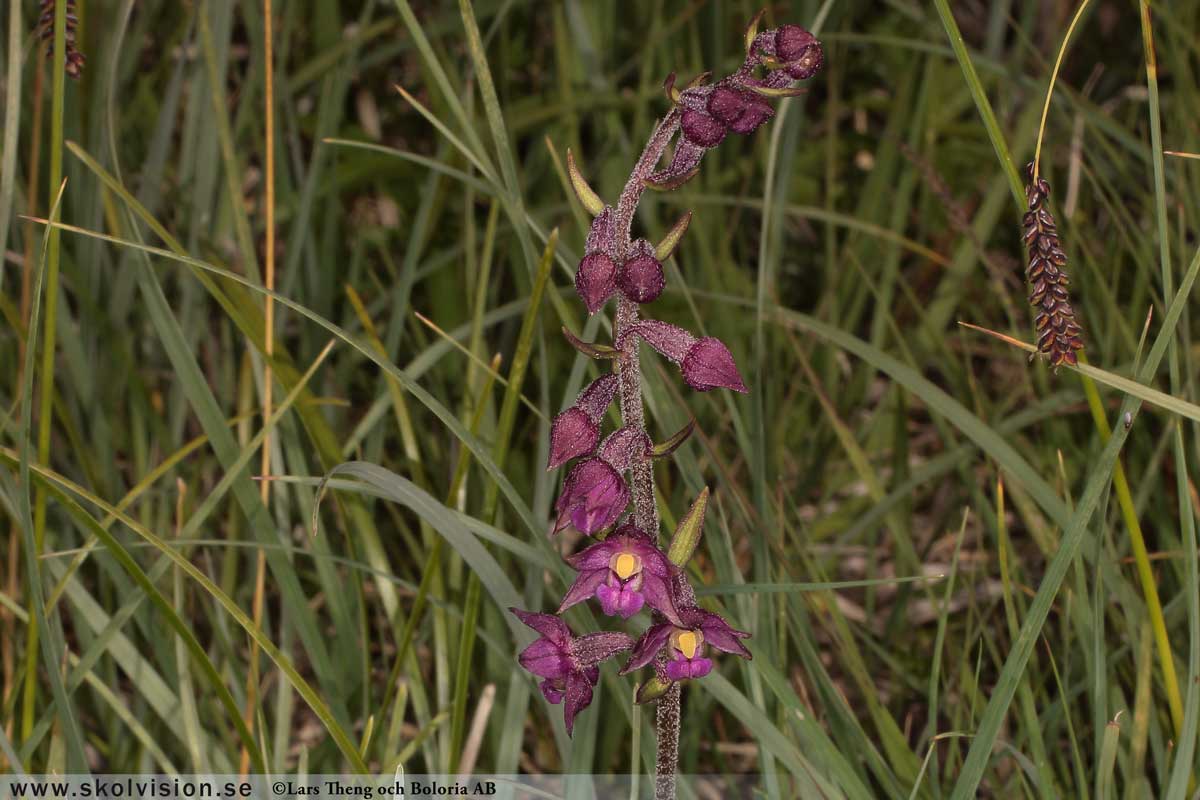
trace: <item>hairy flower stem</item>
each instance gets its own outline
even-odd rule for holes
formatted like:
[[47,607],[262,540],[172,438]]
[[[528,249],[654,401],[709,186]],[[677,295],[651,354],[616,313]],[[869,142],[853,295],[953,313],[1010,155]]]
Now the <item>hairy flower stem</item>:
[[655,800],[675,800],[679,750],[679,742],[681,715],[681,688],[679,682],[672,682],[668,690],[658,701],[656,712],[657,745],[656,760]]
[[[656,127],[621,193],[616,210],[615,224],[618,255],[623,256],[630,247],[632,221],[648,178],[658,163],[679,126],[679,112],[673,109]],[[667,693],[659,700],[656,715],[657,748],[655,794],[656,800],[674,800],[676,793],[676,780],[681,713],[679,684],[673,683]],[[636,345],[616,362],[619,381],[619,406],[625,427],[645,431],[645,422],[640,361]],[[638,526],[657,537],[659,525],[652,466],[648,459],[633,465],[631,476],[631,492]],[[618,301],[614,330],[614,341],[621,331],[639,320],[638,305],[622,296]]]

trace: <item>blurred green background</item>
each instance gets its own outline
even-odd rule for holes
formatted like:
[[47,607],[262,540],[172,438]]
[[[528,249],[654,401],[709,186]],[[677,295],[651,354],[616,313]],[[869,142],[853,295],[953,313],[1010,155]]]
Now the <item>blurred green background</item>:
[[[571,741],[514,656],[524,642],[505,606],[551,611],[572,575],[559,558],[579,542],[546,538],[561,472],[545,472],[549,422],[602,367],[571,350],[559,328],[606,339],[607,319],[587,319],[570,283],[588,221],[565,184],[567,147],[599,194],[612,203],[666,101],[663,78],[736,69],[752,2],[659,0],[272,2],[274,197],[269,199],[263,3],[81,0],[75,4],[82,77],[62,78],[36,32],[41,3],[13,1],[3,13],[4,125],[0,157],[0,510],[0,764],[38,771],[326,771],[646,772],[653,767],[653,711],[632,706],[633,683],[608,668]],[[959,321],[1031,342],[1020,238],[1020,166],[1032,158],[1050,74],[1078,4],[1067,0],[836,0],[772,4],[764,26],[795,22],[820,31],[826,67],[759,132],[724,142],[683,189],[644,200],[634,231],[655,241],[688,208],[696,213],[653,314],[730,344],[752,394],[686,393],[675,368],[646,353],[650,429],[661,439],[695,416],[699,432],[656,472],[666,532],[705,484],[715,492],[694,577],[704,604],[752,633],[753,662],[730,658],[684,692],[682,771],[762,773],[761,790],[774,797],[1190,797],[1200,714],[1200,583],[1195,572],[1196,352],[1187,300],[1197,256],[1199,5],[1093,0],[1079,17],[1046,119],[1042,156],[1096,384],[1029,359],[1024,351]],[[268,210],[274,211],[274,338],[264,338]],[[583,606],[567,616],[581,630],[605,622]],[[46,227],[61,173],[60,231]]]

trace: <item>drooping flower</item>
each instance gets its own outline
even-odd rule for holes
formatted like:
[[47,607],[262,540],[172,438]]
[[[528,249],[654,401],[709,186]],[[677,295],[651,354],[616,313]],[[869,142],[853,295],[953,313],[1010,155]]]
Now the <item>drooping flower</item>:
[[548,469],[554,469],[572,458],[592,452],[599,441],[601,419],[614,398],[618,388],[618,377],[610,373],[596,380],[581,392],[574,404],[556,417],[552,423]]
[[694,607],[679,610],[681,625],[668,622],[653,625],[637,640],[629,659],[619,672],[623,675],[647,665],[666,647],[666,678],[675,681],[700,678],[712,671],[712,661],[704,656],[706,646],[748,659],[753,657],[739,640],[749,638],[750,634],[734,629],[720,615]]
[[777,30],[775,36],[775,55],[784,65],[789,76],[798,80],[804,80],[810,77],[820,69],[823,61],[823,49],[821,43],[808,31],[797,25],[784,25]]
[[547,701],[553,704],[564,703],[564,720],[568,734],[572,733],[575,716],[591,703],[594,687],[599,678],[598,664],[618,653],[629,649],[634,642],[627,634],[613,632],[603,632],[574,637],[564,622],[556,616],[510,608],[511,612],[525,624],[539,633],[540,637],[523,650],[518,657],[519,663],[532,674],[542,678],[539,687]]
[[731,353],[721,341],[713,337],[696,337],[684,329],[656,320],[644,320],[629,326],[618,341],[617,346],[622,349],[631,346],[630,338],[635,336],[645,341],[661,354],[680,366],[685,382],[696,391],[706,391],[716,388],[725,388],[742,393],[748,392]]
[[662,265],[655,256],[653,246],[646,240],[640,239],[632,243],[628,256],[619,269],[615,283],[623,295],[633,302],[642,304],[651,302],[659,297],[665,286],[665,280]]
[[732,355],[721,341],[712,337],[703,337],[690,347],[681,364],[681,370],[685,381],[690,387],[699,391],[706,391],[716,388],[727,388],[743,394],[748,393]]
[[672,581],[678,571],[655,545],[651,537],[633,524],[625,524],[603,541],[567,558],[567,562],[580,573],[567,592],[558,610],[560,614],[567,609],[595,595],[605,614],[628,619],[647,605],[663,614],[670,621],[682,624],[671,588]]
[[554,469],[572,458],[592,451],[599,440],[599,428],[580,408],[570,407],[556,417],[552,423],[549,461],[546,469]]
[[553,532],[558,533],[570,524],[585,534],[592,534],[613,524],[629,504],[630,493],[622,476],[614,467],[597,456],[578,463],[567,476],[556,504],[558,514]]
[[585,245],[585,254],[577,269],[575,276],[576,290],[590,314],[597,312],[616,290],[617,264],[613,257],[615,235],[612,208],[607,206],[593,219]]
[[772,117],[775,112],[767,101],[748,90],[734,88],[728,81],[714,86],[707,100],[707,109],[712,116],[734,133],[747,134],[752,132]]
[[713,148],[723,141],[727,133],[726,125],[720,120],[703,111],[692,109],[685,109],[682,113],[680,120],[682,135],[690,142],[702,148]]
[[606,253],[599,252],[586,255],[580,263],[575,276],[575,286],[589,313],[595,313],[613,293],[616,285],[617,266]]
[[619,472],[628,471],[633,465],[651,457],[653,445],[648,435],[643,430],[625,426],[611,433],[600,446],[598,452],[599,457]]

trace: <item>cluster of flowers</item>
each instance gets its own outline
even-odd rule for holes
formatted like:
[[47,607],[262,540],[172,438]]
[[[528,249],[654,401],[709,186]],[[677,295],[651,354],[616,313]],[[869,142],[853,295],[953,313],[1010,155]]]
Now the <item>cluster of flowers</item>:
[[[654,677],[638,688],[639,703],[659,698],[675,682],[705,677],[714,667],[707,648],[751,658],[741,640],[749,637],[716,614],[700,608],[682,567],[695,549],[707,499],[707,489],[681,523],[691,543],[678,548],[679,530],[668,553],[658,548],[658,531],[639,528],[636,514],[623,519],[633,494],[624,476],[671,452],[690,434],[691,426],[656,446],[640,424],[624,425],[602,439],[601,422],[623,385],[619,374],[605,374],[583,390],[573,404],[552,421],[549,468],[554,469],[575,458],[556,504],[555,534],[570,526],[598,541],[566,560],[579,573],[554,615],[511,609],[520,620],[541,635],[518,656],[522,666],[542,679],[539,687],[549,703],[563,703],[568,733],[578,712],[590,704],[599,675],[599,663],[625,651],[632,651],[620,675],[654,664]],[[748,134],[774,115],[768,99],[797,93],[790,83],[812,76],[823,62],[821,44],[808,32],[794,24],[758,33],[756,18],[746,33],[746,61],[736,73],[710,86],[698,81],[678,92],[669,77],[665,88],[675,107],[659,131],[680,132],[669,167],[645,176],[645,184],[672,189],[693,176],[704,153],[731,133]],[[578,192],[594,216],[574,284],[589,313],[594,314],[615,296],[626,309],[657,300],[665,285],[663,263],[683,233],[690,215],[657,248],[645,239],[628,240],[628,218],[618,221],[618,210],[601,202],[568,163]],[[684,382],[698,392],[721,388],[747,392],[729,349],[715,337],[698,337],[673,325],[634,314],[618,327],[612,347],[572,343],[592,355],[602,353],[620,365],[636,361],[637,348],[642,341],[679,366]],[[593,597],[604,614],[629,619],[648,607],[652,624],[636,641],[625,633],[604,631],[576,637],[558,615]],[[760,65],[769,70],[762,79],[753,75]]]

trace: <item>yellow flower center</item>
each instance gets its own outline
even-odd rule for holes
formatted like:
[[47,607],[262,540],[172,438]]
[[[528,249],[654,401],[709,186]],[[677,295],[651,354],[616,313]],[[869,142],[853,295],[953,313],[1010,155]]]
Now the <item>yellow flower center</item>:
[[629,553],[620,553],[614,556],[610,564],[611,570],[622,580],[627,580],[633,575],[641,571],[641,563],[638,557]]
[[692,659],[695,655],[701,644],[701,637],[697,632],[691,631],[682,631],[677,634],[675,644],[676,648],[688,659]]

